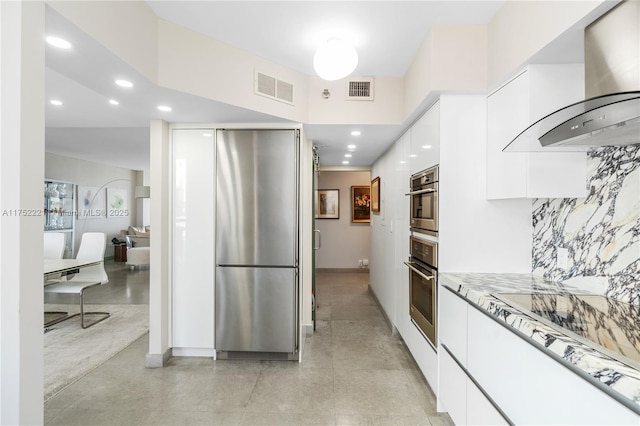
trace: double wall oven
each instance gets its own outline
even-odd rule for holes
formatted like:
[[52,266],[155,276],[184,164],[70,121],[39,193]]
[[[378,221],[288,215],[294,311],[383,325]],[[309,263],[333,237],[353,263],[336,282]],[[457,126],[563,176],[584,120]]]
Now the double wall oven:
[[410,198],[410,209],[411,213],[410,222],[410,256],[408,262],[404,262],[409,267],[409,284],[410,316],[412,321],[422,333],[430,344],[435,348],[437,347],[437,283],[438,249],[435,239],[438,235],[438,188],[439,176],[437,166],[411,176],[410,183],[411,191],[407,194]]

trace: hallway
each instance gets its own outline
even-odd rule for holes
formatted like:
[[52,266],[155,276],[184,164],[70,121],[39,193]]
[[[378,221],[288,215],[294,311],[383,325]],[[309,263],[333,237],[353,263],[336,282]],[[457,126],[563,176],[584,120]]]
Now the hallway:
[[319,273],[317,279],[318,312],[316,333],[307,339],[302,363],[279,361],[213,361],[209,358],[172,358],[164,369],[145,369],[143,365],[148,346],[148,336],[142,337],[110,360],[52,398],[45,403],[45,425],[145,424],[178,425],[304,425],[447,425],[452,424],[448,416],[436,414],[434,397],[400,338],[391,335],[389,328],[368,290],[368,273]]

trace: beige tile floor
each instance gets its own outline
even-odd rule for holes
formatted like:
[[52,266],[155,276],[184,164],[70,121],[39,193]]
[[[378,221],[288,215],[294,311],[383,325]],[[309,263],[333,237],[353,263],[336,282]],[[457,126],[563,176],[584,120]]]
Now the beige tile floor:
[[45,425],[99,425],[104,424],[145,425],[452,425],[448,415],[436,413],[434,397],[400,338],[393,336],[380,311],[368,291],[368,273],[319,273],[317,283],[318,309],[316,334],[307,338],[302,363],[283,361],[216,361],[206,358],[172,358],[166,367],[159,369],[145,369],[142,364],[148,348],[148,337],[142,337],[110,360],[45,403]]

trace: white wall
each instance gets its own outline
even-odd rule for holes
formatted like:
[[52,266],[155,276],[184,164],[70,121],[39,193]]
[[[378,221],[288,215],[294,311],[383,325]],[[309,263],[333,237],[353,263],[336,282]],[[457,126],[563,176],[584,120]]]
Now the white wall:
[[443,91],[482,91],[486,89],[487,73],[487,26],[475,25],[439,25],[432,27],[419,49],[404,79],[404,106],[403,114],[405,118],[411,116],[420,105],[431,93]]
[[43,424],[43,379],[44,375],[43,330],[43,316],[44,298],[41,285],[43,273],[42,258],[43,251],[42,216],[20,213],[26,211],[39,212],[43,209],[44,150],[44,2],[0,2],[0,213],[0,329],[0,425]]
[[321,248],[317,251],[316,268],[343,269],[358,268],[358,259],[369,259],[370,253],[370,223],[351,223],[351,186],[370,185],[371,177],[370,171],[319,171],[318,189],[338,189],[340,197],[339,207],[340,213],[339,219],[316,219],[316,229],[320,230],[322,243]]
[[66,18],[120,57],[150,80],[155,81],[158,71],[158,55],[157,44],[158,18],[146,2],[140,1],[54,1],[47,2],[47,6],[51,7]]
[[490,88],[495,88],[514,75],[517,70],[523,67],[530,58],[570,28],[580,22],[590,22],[610,8],[615,5],[616,1],[604,1],[600,0],[586,1],[507,1],[490,22],[488,28],[488,82]]
[[121,230],[127,229],[131,225],[137,225],[137,209],[138,203],[134,196],[134,190],[138,180],[138,173],[132,170],[115,167],[58,155],[50,153],[45,153],[45,178],[47,179],[100,188],[102,192],[109,188],[127,189],[128,197],[129,215],[124,217],[106,217],[91,219],[76,219],[75,226],[75,248],[78,249],[82,233],[95,231],[107,233],[107,246],[105,257],[113,256],[113,248],[110,242],[113,237],[119,237]]

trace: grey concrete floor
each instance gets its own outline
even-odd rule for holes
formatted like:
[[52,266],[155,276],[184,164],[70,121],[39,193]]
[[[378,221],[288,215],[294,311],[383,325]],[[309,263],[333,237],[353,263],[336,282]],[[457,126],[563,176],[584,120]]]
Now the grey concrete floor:
[[[451,425],[448,415],[436,413],[434,397],[400,338],[393,336],[379,309],[368,291],[368,273],[319,273],[317,283],[318,308],[316,333],[307,337],[302,363],[283,361],[213,360],[209,358],[172,358],[163,369],[145,369],[143,365],[148,346],[148,336],[144,336],[101,366],[50,399],[45,404],[45,424],[50,425],[287,425]],[[144,296],[108,296],[127,300]],[[136,280],[123,271],[125,281]],[[131,287],[116,285],[124,291]]]

